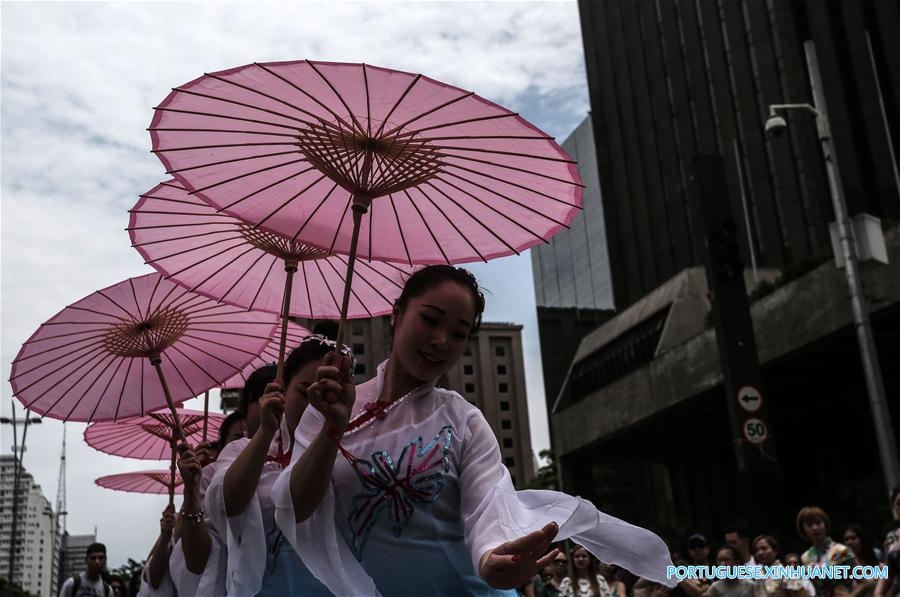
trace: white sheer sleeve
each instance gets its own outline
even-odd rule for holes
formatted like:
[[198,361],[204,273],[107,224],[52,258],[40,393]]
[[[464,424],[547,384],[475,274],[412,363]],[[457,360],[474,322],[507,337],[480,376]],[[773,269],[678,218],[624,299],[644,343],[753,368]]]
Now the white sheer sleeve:
[[473,409],[463,432],[459,469],[460,500],[465,532],[465,539],[477,572],[482,557],[488,550],[537,530],[554,521],[560,526],[556,540],[570,539],[586,548],[602,561],[624,567],[636,575],[673,587],[674,582],[666,577],[666,567],[672,564],[665,543],[654,533],[600,512],[588,501],[559,492],[543,490],[516,491],[506,467],[502,463],[501,454],[496,438],[480,411]]
[[258,592],[262,582],[266,564],[266,540],[261,508],[257,493],[253,496],[244,512],[237,516],[231,517],[226,516],[224,500],[224,480],[226,472],[237,457],[249,443],[249,439],[243,438],[230,442],[220,454],[217,460],[217,468],[204,497],[204,507],[208,517],[218,535],[222,538],[227,552],[225,582],[227,594],[234,597],[248,597]]
[[149,562],[151,558],[148,558],[147,562],[144,567],[141,573],[141,585],[138,593],[138,597],[175,597],[176,593],[168,569],[164,575],[157,589],[153,589],[149,580]]
[[207,531],[210,537],[211,543],[209,555],[206,566],[200,574],[195,574],[189,571],[187,567],[181,541],[177,542],[173,548],[169,562],[169,573],[178,596],[200,595],[212,597],[223,597],[225,593],[225,575],[226,567],[225,548],[219,536],[212,527],[208,526]]
[[335,497],[333,485],[330,483],[316,511],[305,521],[296,523],[290,486],[291,473],[296,463],[322,427],[324,419],[318,411],[308,408],[296,430],[291,462],[276,480],[272,490],[272,498],[275,508],[276,524],[312,574],[337,596],[354,595],[380,595],[372,579],[361,566],[344,540],[339,534],[335,521]]

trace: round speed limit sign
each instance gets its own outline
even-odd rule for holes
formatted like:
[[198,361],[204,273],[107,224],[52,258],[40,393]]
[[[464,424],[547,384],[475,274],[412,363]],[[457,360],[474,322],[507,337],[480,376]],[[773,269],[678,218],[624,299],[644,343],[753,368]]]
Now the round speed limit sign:
[[743,425],[743,436],[750,442],[756,444],[763,443],[767,437],[767,428],[764,422],[757,418],[748,418]]

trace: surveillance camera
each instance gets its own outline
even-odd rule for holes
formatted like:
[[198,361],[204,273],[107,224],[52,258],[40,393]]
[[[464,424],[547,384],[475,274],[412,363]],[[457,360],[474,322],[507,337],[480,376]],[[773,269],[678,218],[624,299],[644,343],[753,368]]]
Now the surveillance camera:
[[777,138],[782,137],[787,127],[786,120],[780,116],[772,116],[765,122],[765,132],[772,137]]

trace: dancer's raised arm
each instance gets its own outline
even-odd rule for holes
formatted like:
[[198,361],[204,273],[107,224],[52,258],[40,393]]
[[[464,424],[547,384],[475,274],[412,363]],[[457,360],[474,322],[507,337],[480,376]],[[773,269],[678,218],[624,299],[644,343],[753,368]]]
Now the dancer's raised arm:
[[324,417],[322,428],[298,460],[291,473],[290,485],[296,523],[302,522],[311,516],[321,501],[331,480],[331,475],[338,449],[338,443],[348,425],[355,398],[355,387],[350,377],[348,359],[342,358],[343,365],[341,369],[333,365],[335,355],[331,353],[325,357],[325,364],[317,370],[316,382],[310,385],[307,391],[311,405],[319,411]]
[[248,444],[226,472],[223,487],[225,512],[228,517],[237,516],[244,512],[256,492],[261,474],[272,441],[279,428],[284,408],[284,397],[281,390],[281,385],[277,380],[266,386],[264,395],[259,399],[259,428]]
[[206,567],[211,547],[211,540],[203,516],[203,500],[200,494],[200,482],[202,468],[196,454],[187,444],[182,444],[178,447],[180,456],[178,462],[178,466],[184,485],[184,499],[181,511],[181,517],[178,523],[182,549],[184,553],[186,568],[193,574],[201,574]]

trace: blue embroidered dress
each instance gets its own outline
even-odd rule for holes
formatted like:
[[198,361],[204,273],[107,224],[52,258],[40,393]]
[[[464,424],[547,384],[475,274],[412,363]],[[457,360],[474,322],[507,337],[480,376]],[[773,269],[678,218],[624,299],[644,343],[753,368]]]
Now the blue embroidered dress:
[[[346,434],[341,444],[358,459],[354,467],[339,454],[333,468],[331,484],[317,510],[305,521],[296,525],[290,493],[290,472],[300,455],[322,429],[324,419],[318,412],[308,408],[297,429],[292,461],[271,489],[277,523],[311,572],[337,595],[515,595],[515,591],[491,589],[476,572],[482,555],[490,549],[556,521],[561,527],[559,538],[572,537],[612,563],[623,565],[642,575],[664,582],[669,553],[661,540],[653,534],[598,512],[589,502],[553,491],[515,491],[495,437],[480,411],[456,393],[428,385],[393,403],[383,419],[375,418]],[[380,395],[384,371],[383,362],[376,378],[356,388],[355,418]],[[623,559],[608,549],[606,540],[637,556]]]

